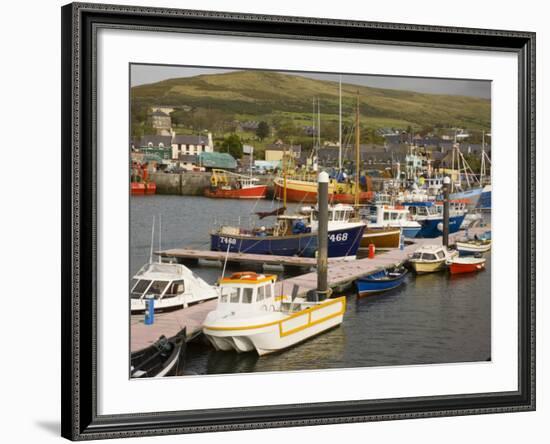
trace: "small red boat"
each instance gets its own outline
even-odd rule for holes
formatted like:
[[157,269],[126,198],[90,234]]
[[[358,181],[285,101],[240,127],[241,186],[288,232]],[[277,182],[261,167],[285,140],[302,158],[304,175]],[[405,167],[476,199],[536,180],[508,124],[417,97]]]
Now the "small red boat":
[[152,195],[156,194],[156,183],[149,180],[147,168],[147,164],[140,165],[136,163],[133,166],[131,185],[130,191],[132,195]]
[[216,198],[239,199],[262,199],[266,197],[268,186],[259,184],[259,179],[249,176],[241,175],[222,170],[215,170],[212,171],[211,186],[205,189],[204,193],[206,197]]
[[485,269],[486,258],[464,257],[456,257],[447,262],[451,274],[469,273],[474,272],[481,271]]

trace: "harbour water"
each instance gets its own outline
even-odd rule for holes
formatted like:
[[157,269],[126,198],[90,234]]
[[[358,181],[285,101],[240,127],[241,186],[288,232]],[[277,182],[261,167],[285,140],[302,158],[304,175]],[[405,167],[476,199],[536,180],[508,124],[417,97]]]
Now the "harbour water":
[[[491,260],[488,252],[486,270],[480,273],[451,276],[446,272],[416,276],[410,272],[404,286],[390,292],[357,299],[353,289],[347,292],[347,310],[341,326],[283,352],[259,358],[255,353],[216,352],[209,346],[200,342],[188,345],[185,372],[191,374],[212,374],[269,371],[284,371],[377,366],[487,361],[491,359]],[[280,203],[269,201],[243,201],[175,196],[145,196],[131,199],[131,231],[130,272],[135,273],[149,258],[152,219],[156,215],[158,236],[158,215],[162,214],[162,249],[184,247],[209,249],[208,232],[218,217],[246,220],[253,211],[268,211],[278,207]],[[219,278],[221,271],[219,267],[200,265],[193,270],[208,282],[213,283]],[[282,270],[274,269],[273,273],[282,276]]]

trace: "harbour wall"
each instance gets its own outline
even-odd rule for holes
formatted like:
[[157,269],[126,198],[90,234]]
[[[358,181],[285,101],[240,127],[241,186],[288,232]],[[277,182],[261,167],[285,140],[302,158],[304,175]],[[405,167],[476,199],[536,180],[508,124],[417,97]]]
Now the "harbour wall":
[[[200,196],[204,195],[204,189],[210,186],[211,172],[186,172],[181,174],[177,174],[158,172],[149,174],[150,180],[156,183],[156,190],[157,194],[172,195],[195,196]],[[273,183],[272,176],[259,176],[260,183],[267,183],[271,188]]]
[[[195,196],[200,196],[204,195],[204,191],[210,184],[211,172],[187,172],[179,174],[157,172],[150,174],[150,180],[156,183],[156,190],[157,194],[172,195]],[[272,197],[273,189],[273,180],[274,176],[270,175],[260,175],[256,177],[260,180],[260,184],[268,184],[268,198]],[[377,178],[373,178],[372,183],[375,191],[381,190],[384,179]]]

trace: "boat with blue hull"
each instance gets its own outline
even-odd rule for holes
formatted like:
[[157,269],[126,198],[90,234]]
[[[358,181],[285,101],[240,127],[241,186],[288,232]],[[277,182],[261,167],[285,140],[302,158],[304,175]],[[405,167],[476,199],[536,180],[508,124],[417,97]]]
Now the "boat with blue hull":
[[468,203],[468,208],[472,209],[477,207],[479,201],[482,195],[483,187],[475,187],[463,191],[459,191],[451,193],[448,197],[452,200],[466,200]]
[[[315,257],[318,249],[317,230],[317,210],[313,209],[307,214],[289,215],[282,214],[277,216],[277,223],[272,228],[263,227],[248,229],[225,225],[210,233],[212,251],[225,251],[240,253],[308,257]],[[346,205],[337,205],[329,208],[328,237],[328,258],[336,258],[355,259],[366,225],[363,221],[353,221],[353,207]]]
[[407,275],[408,271],[405,267],[397,267],[389,270],[388,269],[382,270],[356,280],[356,285],[359,298],[365,296],[372,294],[384,292],[392,290],[403,284]]
[[490,185],[486,185],[483,189],[478,203],[476,208],[482,210],[489,210],[491,209],[492,201],[492,186]]
[[[413,219],[421,224],[421,228],[415,237],[422,238],[434,238],[442,235],[443,229],[443,225],[442,204],[437,204],[433,202],[404,202],[402,205],[408,209]],[[463,203],[451,203],[449,222],[449,233],[453,233],[458,232],[466,214]]]
[[[285,256],[315,257],[318,248],[317,233],[311,233],[283,236],[252,236],[211,233],[211,251],[225,251],[241,253],[278,255]],[[363,233],[366,225],[358,225],[351,228],[328,231],[328,258],[352,258],[356,256]]]

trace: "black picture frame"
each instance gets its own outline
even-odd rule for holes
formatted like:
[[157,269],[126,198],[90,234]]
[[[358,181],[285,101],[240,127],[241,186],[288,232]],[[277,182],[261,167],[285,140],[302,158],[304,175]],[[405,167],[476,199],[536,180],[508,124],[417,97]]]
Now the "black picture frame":
[[[535,33],[527,32],[336,20],[316,18],[274,16],[93,4],[72,3],[62,7],[62,129],[62,436],[76,440],[278,427],[522,411],[535,410]],[[518,267],[519,323],[518,336],[519,378],[517,391],[460,395],[268,406],[101,416],[97,414],[96,349],[96,214],[96,186],[97,174],[95,136],[95,31],[101,27],[150,30],[313,40],[512,52],[517,55],[519,70],[519,183],[518,234],[519,250]]]

